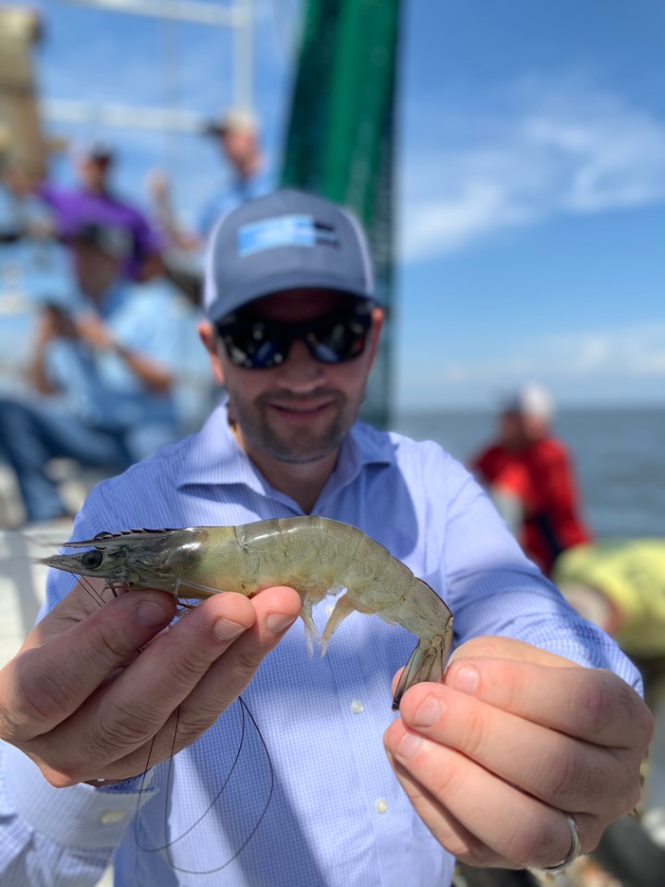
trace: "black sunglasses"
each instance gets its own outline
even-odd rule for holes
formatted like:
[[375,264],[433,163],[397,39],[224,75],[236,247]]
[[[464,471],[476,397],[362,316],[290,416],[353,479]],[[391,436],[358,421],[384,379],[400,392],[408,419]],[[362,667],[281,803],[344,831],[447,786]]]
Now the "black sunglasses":
[[261,319],[249,316],[233,315],[216,324],[216,330],[226,349],[229,359],[233,365],[248,369],[269,369],[279,366],[285,362],[292,344],[297,340],[304,342],[314,359],[325,364],[337,364],[349,361],[361,355],[365,349],[372,320],[371,306],[327,315],[304,323],[295,324]]

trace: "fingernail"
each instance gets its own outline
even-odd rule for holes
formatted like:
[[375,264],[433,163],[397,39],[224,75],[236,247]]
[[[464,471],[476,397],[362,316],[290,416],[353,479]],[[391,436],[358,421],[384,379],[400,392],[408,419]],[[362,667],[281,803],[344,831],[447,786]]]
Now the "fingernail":
[[414,726],[430,727],[440,718],[441,712],[441,707],[438,700],[433,695],[428,695],[417,709],[412,720]]
[[269,631],[274,634],[278,634],[284,631],[294,622],[297,617],[282,615],[284,614],[271,614],[266,619],[266,625]]
[[406,733],[400,742],[397,749],[397,754],[401,757],[407,759],[413,758],[422,748],[423,740],[416,734]]
[[213,624],[213,633],[218,640],[227,641],[236,638],[246,630],[246,626],[237,623],[224,618],[220,618]]
[[155,601],[142,601],[139,606],[136,613],[136,618],[139,624],[147,628],[155,628],[166,623],[170,614],[162,604]]
[[474,693],[477,689],[479,684],[479,674],[476,668],[471,666],[466,665],[453,672],[452,680],[452,686],[459,691],[470,694]]

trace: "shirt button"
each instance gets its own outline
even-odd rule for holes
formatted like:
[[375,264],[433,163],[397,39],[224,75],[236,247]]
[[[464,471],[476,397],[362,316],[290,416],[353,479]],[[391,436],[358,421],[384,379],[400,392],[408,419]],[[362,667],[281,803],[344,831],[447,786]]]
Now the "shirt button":
[[375,809],[378,814],[384,814],[388,811],[389,807],[387,801],[384,799],[378,799],[375,804]]
[[104,825],[111,825],[119,823],[123,821],[127,818],[128,814],[125,810],[109,810],[101,815],[100,822]]
[[358,700],[353,700],[350,705],[351,711],[355,714],[361,714],[364,710],[364,706],[362,702]]

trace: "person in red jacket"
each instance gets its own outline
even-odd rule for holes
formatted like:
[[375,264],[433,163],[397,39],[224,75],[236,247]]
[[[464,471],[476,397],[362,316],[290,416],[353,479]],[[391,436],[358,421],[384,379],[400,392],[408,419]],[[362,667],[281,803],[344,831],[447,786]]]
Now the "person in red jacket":
[[497,507],[513,530],[527,555],[538,564],[546,575],[550,575],[555,560],[561,552],[576,545],[592,541],[592,535],[580,515],[579,497],[571,459],[567,447],[552,435],[551,424],[554,413],[553,402],[548,392],[540,386],[532,383],[523,387],[506,401],[499,417],[498,439],[471,461],[471,468],[492,497]]

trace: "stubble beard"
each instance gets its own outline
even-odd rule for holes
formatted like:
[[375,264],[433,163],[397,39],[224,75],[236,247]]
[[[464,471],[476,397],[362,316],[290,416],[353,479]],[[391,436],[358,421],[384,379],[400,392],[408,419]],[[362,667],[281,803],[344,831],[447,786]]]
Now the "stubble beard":
[[250,406],[243,402],[234,401],[232,410],[233,415],[248,442],[255,448],[275,459],[286,464],[304,464],[316,462],[326,457],[338,449],[356,418],[359,409],[354,410],[344,395],[338,392],[330,392],[329,396],[335,403],[335,413],[325,429],[317,432],[310,428],[294,429],[288,435],[274,427],[270,420],[271,407],[260,398]]

